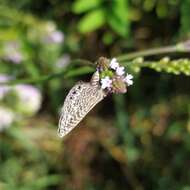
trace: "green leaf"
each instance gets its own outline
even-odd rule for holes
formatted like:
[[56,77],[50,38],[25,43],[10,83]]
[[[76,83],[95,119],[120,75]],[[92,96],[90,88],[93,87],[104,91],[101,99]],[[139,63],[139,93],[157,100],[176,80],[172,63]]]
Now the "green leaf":
[[128,1],[124,0],[117,0],[119,1],[114,1],[114,2],[111,7],[111,8],[108,13],[108,22],[111,27],[115,32],[124,37],[127,37],[129,34],[130,25],[129,20],[129,14]]
[[112,8],[113,8],[113,14],[118,17],[119,20],[120,18],[121,22],[126,23],[128,22],[128,16],[129,12],[128,5],[128,0],[116,0],[118,1],[114,1]]
[[124,37],[126,37],[128,34],[128,29],[125,23],[121,22],[121,20],[114,16],[110,16],[110,20],[108,20],[108,22],[111,27],[115,32]]
[[82,13],[98,7],[102,2],[102,0],[78,0],[74,2],[72,8],[73,12],[76,13]]
[[78,25],[79,30],[82,34],[83,33],[91,32],[99,28],[103,25],[104,25],[105,21],[105,13],[103,9],[100,9],[92,11],[84,16],[80,21]]

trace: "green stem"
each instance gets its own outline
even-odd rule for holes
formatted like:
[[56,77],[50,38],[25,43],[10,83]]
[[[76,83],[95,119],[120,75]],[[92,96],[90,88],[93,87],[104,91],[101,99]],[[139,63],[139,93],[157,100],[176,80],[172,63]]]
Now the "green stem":
[[190,50],[189,45],[190,47],[189,41],[185,41],[185,42],[178,43],[174,45],[170,46],[155,48],[139,51],[125,54],[117,57],[118,61],[123,62],[121,61],[136,59],[134,58],[142,57],[158,55],[163,54],[179,53],[186,53],[190,52]]
[[[71,61],[68,67],[57,73],[49,74],[51,75],[46,75],[36,78],[22,79],[17,80],[13,80],[6,82],[0,83],[0,85],[11,85],[25,83],[38,83],[43,82],[56,78],[60,77],[65,74],[64,78],[72,77],[81,75],[93,72],[95,70],[91,67],[95,66],[95,64],[87,60],[80,59],[76,59],[72,61]],[[136,58],[141,57],[151,56],[161,54],[166,54],[180,52],[188,52],[190,51],[187,47],[186,49],[184,43],[180,43],[173,46],[168,46],[164,47],[156,48],[140,51],[135,52],[122,55],[117,57],[118,61],[122,63],[124,67],[134,62],[130,62]],[[74,66],[78,66],[76,65],[83,65],[86,67],[79,68],[72,70]],[[142,63],[144,65],[148,65],[152,62],[146,62],[146,64],[143,60]]]
[[[93,63],[89,61],[80,59],[77,59],[72,61],[71,60],[69,68],[64,69],[59,72],[48,75],[45,75],[37,78],[21,79],[15,80],[11,80],[6,82],[0,83],[0,85],[11,85],[27,83],[33,84],[36,83],[40,83],[57,78],[63,76],[63,78],[68,78],[90,73],[94,71],[94,68],[92,67]],[[81,65],[82,64],[87,66],[77,68],[73,70],[68,70],[70,69],[77,65]]]
[[179,51],[177,47],[175,46],[168,46],[166,47],[156,48],[145,50],[134,52],[122,55],[117,57],[118,61],[122,62],[122,61],[135,59],[135,58],[139,57],[154,56],[152,55],[164,54],[173,53]]

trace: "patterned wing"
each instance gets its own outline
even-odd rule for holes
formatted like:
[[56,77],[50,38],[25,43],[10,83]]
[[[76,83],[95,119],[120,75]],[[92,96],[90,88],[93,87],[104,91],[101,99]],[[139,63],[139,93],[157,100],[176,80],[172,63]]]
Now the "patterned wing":
[[[91,83],[80,82],[75,85],[70,91],[65,100],[61,113],[60,119],[59,121],[58,136],[62,137],[69,133],[85,116],[92,108],[106,96],[104,91],[96,85],[95,84],[93,85],[91,80]],[[95,78],[97,79],[98,78],[94,77]]]

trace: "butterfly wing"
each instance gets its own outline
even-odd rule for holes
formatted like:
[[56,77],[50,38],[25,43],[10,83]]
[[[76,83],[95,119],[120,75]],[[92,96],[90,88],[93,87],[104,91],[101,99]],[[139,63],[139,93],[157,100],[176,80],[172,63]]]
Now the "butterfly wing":
[[96,85],[92,85],[91,83],[79,82],[70,90],[70,91],[65,100],[63,107],[61,111],[61,114],[59,122],[58,134],[61,138],[62,137],[69,133],[85,116],[92,108],[106,96],[104,91]]

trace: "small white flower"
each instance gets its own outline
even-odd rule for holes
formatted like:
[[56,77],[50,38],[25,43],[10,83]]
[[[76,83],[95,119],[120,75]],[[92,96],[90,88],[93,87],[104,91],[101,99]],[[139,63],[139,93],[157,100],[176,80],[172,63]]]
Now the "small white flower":
[[124,67],[118,67],[116,70],[116,74],[120,76],[124,74],[125,74]]
[[129,74],[128,73],[124,80],[127,84],[129,86],[133,84],[133,80],[131,79],[133,79],[133,75]]
[[108,88],[111,87],[112,81],[107,75],[105,78],[101,79],[101,85],[102,89]]
[[116,58],[113,58],[110,62],[110,67],[115,70],[119,67],[119,63],[117,62]]

